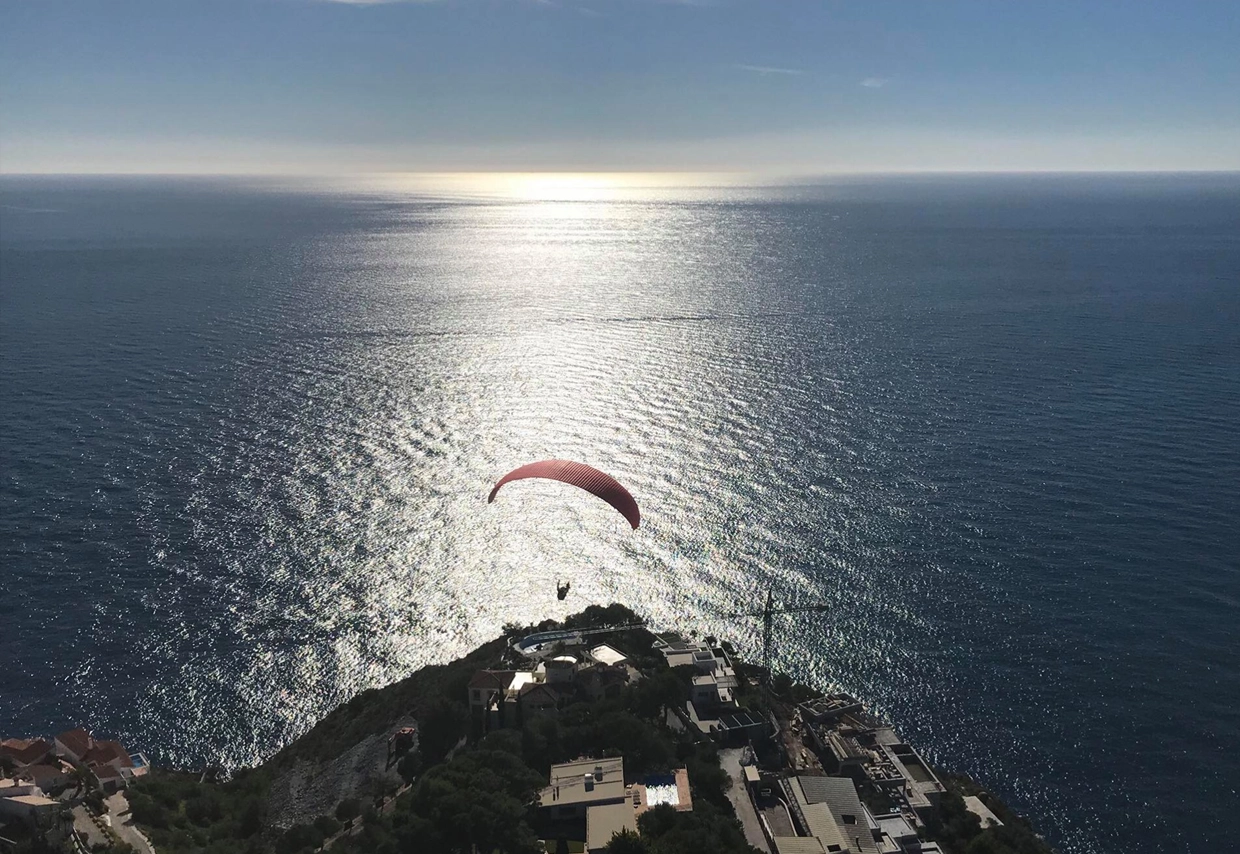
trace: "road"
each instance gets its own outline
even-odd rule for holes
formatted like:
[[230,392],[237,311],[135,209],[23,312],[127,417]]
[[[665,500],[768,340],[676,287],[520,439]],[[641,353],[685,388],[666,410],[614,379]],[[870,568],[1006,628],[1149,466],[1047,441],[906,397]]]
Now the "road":
[[740,762],[744,749],[737,748],[719,751],[720,765],[733,781],[727,795],[743,827],[747,842],[760,851],[770,854],[770,848],[762,831],[760,822],[746,787]]

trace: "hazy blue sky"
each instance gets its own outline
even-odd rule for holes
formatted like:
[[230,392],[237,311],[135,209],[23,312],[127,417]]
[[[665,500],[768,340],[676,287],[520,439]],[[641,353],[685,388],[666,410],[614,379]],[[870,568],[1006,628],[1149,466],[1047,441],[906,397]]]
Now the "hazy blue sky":
[[745,0],[441,0],[434,2],[351,3],[334,0],[0,0],[0,168],[4,171],[318,171],[474,169],[752,169],[794,171],[941,169],[1240,169],[1240,1],[917,2]]

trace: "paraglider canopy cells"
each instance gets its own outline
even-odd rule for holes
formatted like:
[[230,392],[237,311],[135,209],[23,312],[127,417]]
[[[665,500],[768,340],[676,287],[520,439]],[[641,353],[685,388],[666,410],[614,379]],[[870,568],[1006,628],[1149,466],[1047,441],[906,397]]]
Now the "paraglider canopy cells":
[[497,482],[488,497],[488,503],[493,502],[500,488],[512,481],[530,478],[540,478],[560,481],[580,488],[604,500],[624,516],[634,530],[640,525],[640,513],[637,503],[627,489],[611,476],[590,466],[578,462],[563,460],[545,460],[519,467],[505,475]]

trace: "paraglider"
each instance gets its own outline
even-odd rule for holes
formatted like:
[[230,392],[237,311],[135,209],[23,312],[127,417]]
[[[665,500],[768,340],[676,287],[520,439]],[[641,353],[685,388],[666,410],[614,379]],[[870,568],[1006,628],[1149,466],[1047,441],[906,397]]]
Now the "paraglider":
[[529,464],[518,468],[503,476],[494,486],[488,497],[488,503],[493,502],[500,488],[509,482],[530,478],[538,478],[555,480],[576,486],[604,500],[624,516],[634,530],[640,525],[640,511],[636,502],[627,489],[611,476],[590,466],[573,461],[552,459]]
[[[501,487],[510,482],[530,478],[538,478],[555,480],[578,487],[605,501],[624,516],[635,531],[640,525],[640,512],[636,502],[626,488],[609,475],[590,466],[573,461],[552,459],[533,463],[517,468],[505,475],[495,484],[488,497],[488,503],[492,503]],[[566,599],[571,587],[571,581],[556,584],[557,598],[562,601]]]

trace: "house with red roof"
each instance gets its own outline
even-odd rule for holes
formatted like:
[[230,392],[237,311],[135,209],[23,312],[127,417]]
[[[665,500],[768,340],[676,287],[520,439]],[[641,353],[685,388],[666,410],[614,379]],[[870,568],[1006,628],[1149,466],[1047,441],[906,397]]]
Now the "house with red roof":
[[94,745],[94,740],[90,733],[83,728],[79,727],[61,733],[55,737],[54,742],[55,748],[58,754],[67,758],[73,762],[83,762],[85,756]]
[[52,751],[53,745],[41,738],[35,739],[25,739],[10,738],[0,741],[0,755],[11,757],[19,768],[36,763],[43,759]]

